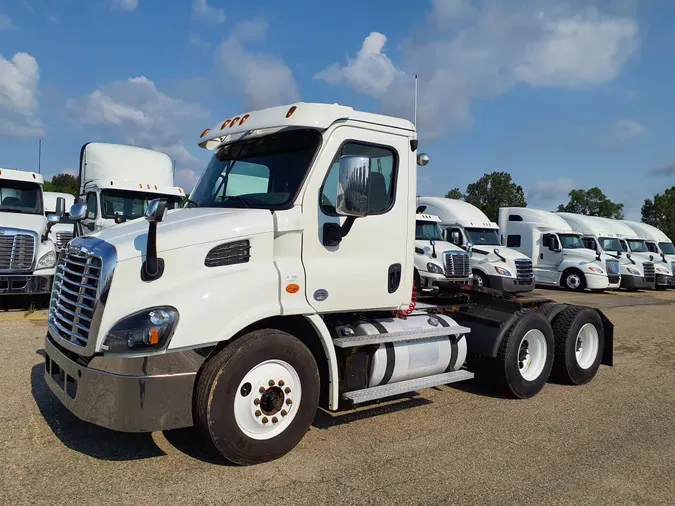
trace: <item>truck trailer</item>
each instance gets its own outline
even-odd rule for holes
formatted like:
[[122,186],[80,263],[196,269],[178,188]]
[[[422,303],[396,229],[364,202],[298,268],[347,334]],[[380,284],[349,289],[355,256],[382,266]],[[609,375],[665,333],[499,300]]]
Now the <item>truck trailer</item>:
[[[507,397],[526,399],[538,394],[550,378],[577,386],[589,382],[602,364],[613,365],[613,325],[599,309],[562,304],[545,299],[522,299],[476,286],[458,285],[456,292],[422,303],[413,298],[417,163],[424,164],[429,156],[419,153],[416,127],[408,120],[360,111],[339,104],[297,103],[234,115],[203,131],[197,143],[214,153],[183,209],[168,209],[164,198],[150,201],[143,220],[131,221],[73,240],[60,255],[45,339],[45,382],[65,407],[83,420],[118,431],[137,432],[193,427],[227,460],[243,466],[273,460],[292,450],[305,435],[319,408],[335,411],[417,390],[477,378]],[[86,214],[86,204],[75,204],[70,215],[79,220]]]

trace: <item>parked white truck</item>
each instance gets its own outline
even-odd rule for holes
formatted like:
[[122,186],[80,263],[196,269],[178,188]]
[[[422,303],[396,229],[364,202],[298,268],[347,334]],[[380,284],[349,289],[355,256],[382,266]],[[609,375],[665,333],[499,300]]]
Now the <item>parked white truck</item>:
[[659,289],[663,289],[675,286],[675,280],[670,262],[664,260],[657,254],[650,252],[647,243],[646,238],[639,235],[631,227],[619,220],[604,218],[599,218],[605,221],[609,228],[615,232],[624,250],[626,256],[633,265],[634,268],[640,264],[644,266],[646,276],[653,268],[655,276],[655,283],[654,288]]
[[85,235],[127,221],[143,217],[149,201],[160,197],[166,199],[169,210],[179,207],[185,196],[182,188],[174,186],[173,164],[169,156],[163,153],[130,145],[91,142],[83,145],[80,154],[80,177],[79,202],[85,202],[87,206],[87,214],[79,224],[78,235]]
[[655,271],[653,262],[636,263],[626,256],[617,235],[611,227],[607,224],[607,220],[597,217],[561,212],[555,213],[561,217],[576,231],[582,233],[582,241],[585,247],[593,251],[601,250],[611,257],[615,258],[619,261],[621,269],[621,288],[631,291],[639,289],[649,289],[655,287]]
[[[335,104],[298,103],[240,114],[202,132],[198,144],[214,153],[184,208],[167,211],[164,199],[151,201],[144,220],[135,220],[73,240],[60,258],[45,342],[45,380],[58,399],[79,418],[113,429],[134,432],[195,426],[222,456],[237,464],[253,464],[276,459],[294,448],[308,430],[319,405],[330,410],[480,376],[505,395],[524,399],[539,393],[550,377],[576,385],[592,380],[601,363],[612,365],[613,326],[598,309],[554,303],[545,299],[518,302],[513,297],[474,286],[464,286],[441,302],[412,306],[415,225],[416,163],[429,158],[418,154],[416,128],[408,120],[363,112]],[[76,203],[70,216],[83,218],[87,206]]]
[[445,240],[471,252],[471,264],[473,276],[478,285],[513,293],[533,291],[535,284],[532,260],[519,251],[501,246],[498,225],[493,222],[480,210],[467,202],[439,197],[417,197],[417,212],[426,212],[437,215],[440,219]]
[[[60,219],[55,213],[45,216],[43,200],[43,176],[36,173],[11,169],[0,168],[0,295],[30,295],[45,294],[50,292],[57,259],[55,245],[49,238],[50,229]],[[60,200],[60,207],[63,208],[64,202]]]
[[645,238],[647,247],[649,251],[660,257],[671,265],[671,270],[675,275],[675,246],[670,238],[658,228],[648,224],[644,223],[626,220],[621,221],[630,227],[637,235]]
[[[52,214],[59,215],[60,221],[51,227],[49,237],[56,246],[57,250],[61,250],[74,236],[75,221],[70,218],[69,213],[70,209],[75,202],[75,198],[72,194],[61,192],[43,192],[45,215]],[[66,207],[60,208],[58,207],[59,198],[63,199]]]
[[416,217],[415,242],[414,280],[416,288],[422,292],[441,292],[450,285],[459,284],[468,284],[472,282],[471,264],[469,254],[455,245],[445,241],[442,236],[439,224],[441,220],[438,216],[428,214],[418,213]]
[[619,288],[621,282],[619,261],[599,250],[592,252],[587,250],[582,241],[582,235],[574,230],[563,218],[551,212],[526,207],[505,207],[499,209],[499,227],[502,232],[502,239],[505,246],[516,249],[532,259],[535,278],[538,285],[559,286],[572,291],[582,291],[587,288],[594,291],[600,291]]

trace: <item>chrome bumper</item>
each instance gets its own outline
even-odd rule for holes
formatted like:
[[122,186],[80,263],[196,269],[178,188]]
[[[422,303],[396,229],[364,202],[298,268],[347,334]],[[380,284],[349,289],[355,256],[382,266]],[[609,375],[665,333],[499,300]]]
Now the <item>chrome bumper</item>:
[[51,390],[66,408],[80,419],[109,429],[126,432],[144,432],[173,429],[192,426],[192,395],[196,374],[206,357],[193,350],[140,358],[112,358],[96,356],[90,360],[67,351],[57,345],[48,333],[45,339],[45,381]]
[[50,294],[54,275],[0,275],[0,295],[29,295]]

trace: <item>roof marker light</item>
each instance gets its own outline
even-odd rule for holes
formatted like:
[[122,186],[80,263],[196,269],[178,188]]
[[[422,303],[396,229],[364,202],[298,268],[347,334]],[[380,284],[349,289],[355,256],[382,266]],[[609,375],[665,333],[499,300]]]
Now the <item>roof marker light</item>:
[[236,123],[240,120],[240,117],[234,117],[236,118],[232,119],[230,126],[230,128],[234,127]]
[[290,118],[293,115],[297,108],[296,106],[292,106],[288,111],[286,114],[286,118]]
[[240,126],[242,125],[249,119],[250,115],[248,114],[247,114],[243,116],[239,124]]
[[221,130],[225,129],[230,123],[230,120],[228,119],[223,122],[221,126]]
[[202,133],[200,136],[200,138],[203,138],[209,131],[210,133],[210,128],[206,128]]

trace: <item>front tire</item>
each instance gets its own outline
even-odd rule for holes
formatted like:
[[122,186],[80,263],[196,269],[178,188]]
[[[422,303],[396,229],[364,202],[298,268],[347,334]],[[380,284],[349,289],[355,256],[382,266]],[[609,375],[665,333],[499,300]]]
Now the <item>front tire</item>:
[[290,334],[274,329],[263,329],[248,333],[227,346],[208,362],[197,380],[194,411],[197,428],[222,456],[234,464],[252,465],[277,459],[292,450],[304,436],[314,418],[318,405],[320,390],[319,371],[313,355],[303,343]]
[[581,272],[574,270],[569,270],[564,273],[562,279],[562,287],[567,290],[577,292],[583,292],[586,287],[585,277]]
[[480,287],[489,288],[489,281],[486,275],[480,271],[478,270],[474,270],[472,271],[474,280],[473,281],[474,284]]

